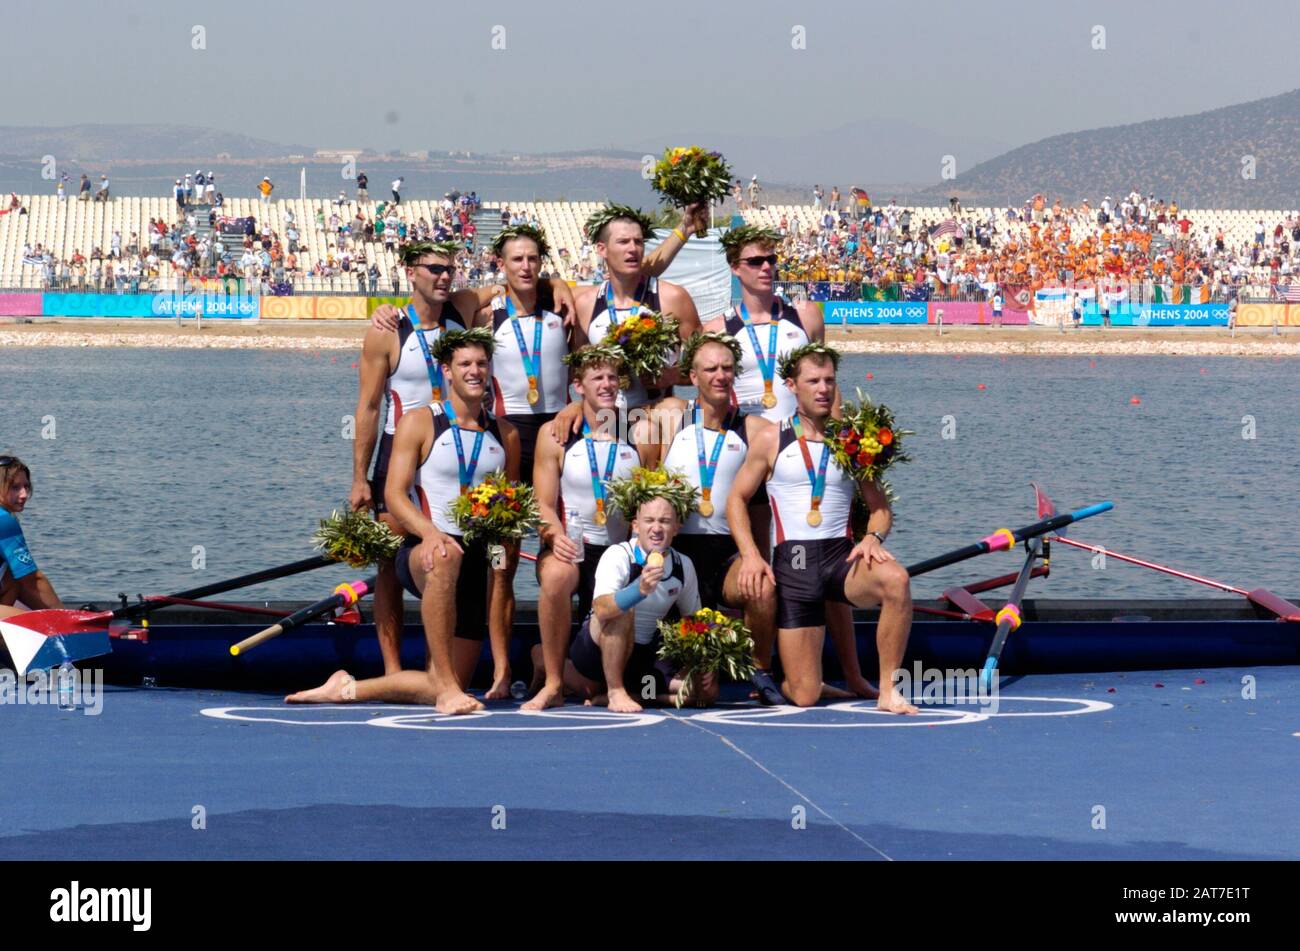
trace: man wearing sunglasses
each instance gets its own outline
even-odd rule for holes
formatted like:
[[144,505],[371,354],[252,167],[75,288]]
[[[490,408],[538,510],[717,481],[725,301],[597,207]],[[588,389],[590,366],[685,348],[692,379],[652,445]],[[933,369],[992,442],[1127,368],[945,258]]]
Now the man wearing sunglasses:
[[23,510],[32,493],[30,469],[13,455],[0,455],[0,617],[23,612],[14,606],[19,601],[29,609],[63,608],[62,603],[45,574],[39,570],[27,546],[17,517]]
[[[743,355],[736,369],[734,391],[736,404],[743,413],[759,415],[779,425],[796,413],[795,394],[779,379],[778,368],[785,355],[810,343],[825,343],[823,316],[817,304],[805,300],[793,305],[776,296],[774,289],[781,235],[774,230],[746,225],[729,230],[721,239],[724,253],[741,290],[739,302],[705,326],[705,331],[728,334],[738,340]],[[876,698],[877,691],[860,672],[851,606],[829,602],[826,612],[827,627],[846,678],[846,688],[859,697]],[[760,486],[750,502],[750,517],[760,552],[770,551],[770,511],[764,487]],[[839,414],[840,394],[837,388],[831,415]],[[834,688],[827,688],[825,696],[834,696]],[[766,658],[759,658],[760,667],[765,666]]]
[[[350,503],[354,509],[373,508],[379,519],[401,534],[401,530],[385,508],[384,489],[393,438],[400,417],[428,405],[438,414],[447,395],[440,367],[433,357],[435,342],[446,329],[465,330],[473,325],[476,312],[504,289],[499,286],[452,292],[458,244],[425,242],[408,243],[400,254],[412,292],[412,300],[403,310],[387,304],[377,308],[372,326],[365,335],[359,371],[360,383],[356,410],[352,484]],[[400,671],[400,641],[403,611],[402,594],[392,562],[380,564],[375,595],[376,626],[386,673]],[[366,478],[377,441],[379,446],[371,476]],[[381,405],[385,407],[383,433],[378,432]],[[566,284],[563,289],[572,312],[572,298]]]

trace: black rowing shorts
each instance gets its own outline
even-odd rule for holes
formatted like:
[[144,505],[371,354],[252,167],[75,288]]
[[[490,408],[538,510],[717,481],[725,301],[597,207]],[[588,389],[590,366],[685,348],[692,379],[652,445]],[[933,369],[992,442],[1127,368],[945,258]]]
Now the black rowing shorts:
[[776,581],[778,629],[825,626],[825,602],[849,603],[844,586],[852,566],[846,559],[855,545],[851,538],[838,538],[788,541],[777,544],[772,562]]
[[[671,664],[656,657],[662,639],[657,634],[650,644],[634,644],[623,674],[623,686],[633,699],[643,704],[656,700],[668,701],[673,670]],[[595,642],[590,629],[591,619],[588,615],[570,646],[569,657],[578,673],[587,679],[597,683],[606,683],[599,645]],[[653,693],[647,696],[645,677],[653,679]]]
[[[487,637],[488,583],[491,568],[485,544],[478,542],[467,544],[461,536],[448,535],[462,547],[463,553],[456,591],[455,603],[452,607],[456,615],[455,636],[460,638],[481,641]],[[395,560],[396,574],[403,588],[418,599],[422,597],[413,580],[410,561],[419,540],[411,536],[399,551]]]

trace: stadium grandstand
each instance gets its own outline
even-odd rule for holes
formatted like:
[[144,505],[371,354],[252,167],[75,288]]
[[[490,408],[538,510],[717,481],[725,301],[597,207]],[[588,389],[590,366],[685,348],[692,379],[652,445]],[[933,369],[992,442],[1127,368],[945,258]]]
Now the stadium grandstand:
[[[1296,300],[1291,280],[1300,267],[1300,214],[1294,211],[1187,209],[1135,193],[1065,208],[1036,195],[1019,208],[903,207],[894,203],[872,206],[860,192],[841,205],[769,205],[737,211],[747,223],[771,228],[782,234],[780,279],[794,295],[828,299],[894,299],[984,300],[1008,289],[1080,286],[1111,291],[1121,286],[1132,301],[1203,302],[1236,298]],[[89,202],[52,195],[10,195],[0,206],[0,289],[158,293],[220,286],[254,294],[401,294],[407,289],[396,251],[404,241],[426,238],[464,242],[457,281],[470,284],[496,279],[496,266],[487,249],[503,226],[523,221],[543,226],[552,244],[547,272],[577,282],[603,279],[600,262],[582,232],[582,222],[600,205],[590,202],[480,202],[474,194],[452,193],[439,200],[274,199],[224,198],[219,204],[191,203],[172,197],[114,197]]]

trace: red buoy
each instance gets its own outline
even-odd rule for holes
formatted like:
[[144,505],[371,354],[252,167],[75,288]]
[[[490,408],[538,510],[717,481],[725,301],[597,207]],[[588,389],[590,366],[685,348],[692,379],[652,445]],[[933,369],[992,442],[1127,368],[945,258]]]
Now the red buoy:
[[867,373],[866,374],[866,379],[870,380],[874,378],[874,374],[870,372],[869,372]]
[[986,385],[982,383],[981,383],[976,387],[981,391],[986,390]]
[[1133,396],[1130,400],[1130,405],[1140,405],[1141,401],[1138,396]]

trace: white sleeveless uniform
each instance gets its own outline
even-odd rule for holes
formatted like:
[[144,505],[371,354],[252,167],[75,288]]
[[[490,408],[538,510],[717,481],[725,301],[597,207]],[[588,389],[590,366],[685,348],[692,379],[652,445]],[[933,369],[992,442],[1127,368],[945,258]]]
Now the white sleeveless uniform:
[[[744,412],[758,415],[777,423],[789,418],[797,409],[797,401],[779,374],[780,359],[786,354],[811,341],[795,307],[778,299],[776,301],[780,308],[777,324],[776,358],[773,370],[773,394],[778,401],[773,408],[764,408],[761,401],[765,391],[763,378],[750,334],[739,315],[739,305],[734,306],[725,313],[725,331],[737,339],[742,351],[742,358],[737,368],[734,390],[738,407]],[[770,345],[771,323],[754,323],[753,330],[765,359]],[[750,319],[769,319],[769,314],[751,314]]]
[[[413,500],[442,533],[459,536],[462,532],[448,513],[448,507],[461,491],[458,458],[454,443],[455,433],[444,413],[433,414],[435,437],[428,454],[418,467],[412,488]],[[477,465],[470,481],[471,487],[480,484],[488,474],[505,470],[506,455],[495,420],[490,420],[485,413],[482,419],[486,427]],[[474,444],[479,431],[461,428],[459,432],[466,465],[470,463]]]
[[[585,437],[580,433],[570,436],[565,448],[560,484],[560,497],[557,507],[562,519],[567,518],[568,509],[577,509],[582,522],[584,543],[603,547],[626,540],[628,533],[628,522],[624,514],[606,500],[606,525],[597,525],[595,521],[596,504]],[[603,483],[612,452],[614,456],[611,480],[630,477],[633,470],[640,462],[637,450],[628,443],[596,439],[594,445],[598,473]]]
[[[650,644],[656,635],[658,621],[666,617],[675,609],[682,616],[688,616],[699,610],[701,605],[695,568],[690,558],[678,551],[673,559],[671,547],[664,555],[664,574],[655,590],[646,598],[639,602],[634,609],[634,635],[636,644]],[[613,595],[639,577],[641,572],[633,551],[636,542],[630,541],[610,547],[602,556],[596,570],[593,599],[606,595]],[[680,576],[674,570],[674,566],[680,569]]]
[[[608,304],[609,282],[605,281],[598,289],[591,319],[588,325],[587,336],[590,343],[599,344],[613,325],[631,316],[632,308],[622,308],[611,311]],[[620,409],[630,410],[643,406],[652,401],[652,396],[638,377],[631,377],[628,389],[619,393],[617,405]],[[650,278],[644,284],[645,289],[639,296],[641,309],[661,311],[657,278]],[[681,349],[678,345],[669,352],[666,366],[674,366],[681,358]]]
[[549,311],[542,311],[541,359],[534,355],[538,376],[539,401],[535,404],[528,403],[528,379],[513,324],[517,323],[529,353],[533,355],[537,318],[531,315],[518,317],[513,321],[508,315],[504,297],[493,300],[494,353],[492,363],[494,397],[493,412],[496,416],[528,415],[559,412],[568,402],[568,372],[563,360],[568,351],[568,338],[561,317]]
[[[717,439],[725,440],[719,456],[713,482],[711,498],[714,508],[713,514],[706,518],[697,511],[691,513],[680,530],[680,534],[730,535],[726,514],[726,507],[732,484],[746,457],[748,449],[745,418],[743,414],[733,411],[721,432],[705,428],[704,433],[705,460],[711,459]],[[702,488],[696,432],[698,424],[694,420],[698,418],[693,404],[688,404],[687,417],[691,422],[675,435],[664,458],[664,468],[684,472],[688,481],[697,488]]]
[[[772,474],[767,483],[768,496],[776,529],[775,542],[844,538],[851,538],[850,516],[856,485],[831,457],[827,465],[825,490],[820,507],[822,522],[817,526],[809,525],[806,519],[811,507],[812,485],[799,444],[788,419],[781,424],[778,453]],[[807,444],[815,473],[821,462],[824,443],[809,440]]]
[[[449,303],[444,303],[438,325],[431,328],[417,327],[410,315],[410,308],[404,311],[399,326],[399,355],[397,365],[387,379],[385,394],[386,400],[386,418],[384,432],[390,436],[395,433],[397,423],[403,414],[425,406],[433,406],[436,414],[442,411],[441,402],[431,402],[432,388],[429,369],[419,337],[422,331],[432,356],[433,347],[444,330],[465,330],[457,312]],[[434,360],[434,374],[436,379],[442,380],[441,368]],[[443,400],[450,394],[449,385],[443,380]]]

